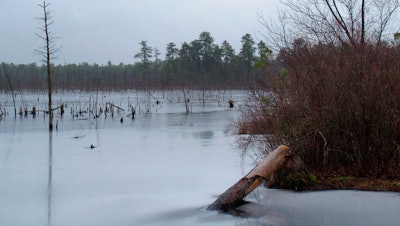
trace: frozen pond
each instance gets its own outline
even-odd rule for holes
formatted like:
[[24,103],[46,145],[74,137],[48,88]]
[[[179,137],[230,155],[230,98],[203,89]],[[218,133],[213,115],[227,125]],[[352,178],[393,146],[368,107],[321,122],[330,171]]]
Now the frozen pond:
[[[31,115],[14,117],[11,97],[1,93],[1,108],[6,107],[10,114],[0,121],[0,225],[202,225],[400,225],[398,210],[400,206],[400,197],[398,193],[382,193],[347,191],[309,192],[299,193],[259,188],[247,198],[251,203],[242,207],[243,214],[250,217],[238,217],[205,210],[206,206],[214,201],[216,197],[243,176],[251,166],[245,165],[233,147],[236,137],[232,122],[239,114],[239,109],[246,99],[246,92],[230,91],[206,92],[206,102],[202,105],[202,92],[187,93],[172,91],[145,93],[72,93],[56,94],[54,103],[67,103],[65,116],[56,115],[57,129],[50,135],[46,116],[40,112],[34,119]],[[105,107],[106,102],[122,107],[126,112],[115,112],[115,117],[101,115],[95,120],[87,114],[72,118],[72,111],[88,109],[96,98],[98,105]],[[22,104],[44,110],[45,94],[21,94],[18,107]],[[131,106],[136,108],[136,118],[132,119],[126,116]],[[235,101],[235,108],[229,108],[227,102],[230,98]],[[186,107],[182,98],[191,98]],[[191,113],[185,113],[188,107]]]

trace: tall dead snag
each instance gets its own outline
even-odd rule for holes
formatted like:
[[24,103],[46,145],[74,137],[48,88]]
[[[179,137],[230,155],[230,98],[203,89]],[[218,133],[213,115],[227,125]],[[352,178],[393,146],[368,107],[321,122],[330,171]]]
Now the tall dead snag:
[[15,100],[14,91],[10,77],[7,70],[4,62],[2,62],[2,66],[5,74],[8,81],[9,87],[10,88],[13,101],[14,109],[14,114],[16,118],[17,113],[16,108],[16,104]]
[[288,146],[284,145],[280,145],[279,147],[267,155],[265,159],[245,176],[218,197],[216,201],[206,208],[209,210],[218,210],[227,211],[235,208],[239,206],[243,203],[243,198],[253,191],[257,187],[263,182],[270,179],[273,175],[275,171],[289,159],[295,154],[290,150]]
[[49,26],[53,24],[52,18],[47,7],[51,4],[44,1],[43,4],[37,5],[43,9],[43,17],[37,18],[44,23],[42,27],[37,28],[43,33],[41,34],[35,33],[38,37],[45,41],[45,45],[41,48],[34,51],[39,54],[44,58],[43,62],[47,64],[47,72],[48,94],[48,100],[49,122],[49,130],[52,131],[53,127],[53,116],[52,101],[51,66],[51,60],[54,53],[56,52],[54,40],[56,38],[53,33],[49,30]]

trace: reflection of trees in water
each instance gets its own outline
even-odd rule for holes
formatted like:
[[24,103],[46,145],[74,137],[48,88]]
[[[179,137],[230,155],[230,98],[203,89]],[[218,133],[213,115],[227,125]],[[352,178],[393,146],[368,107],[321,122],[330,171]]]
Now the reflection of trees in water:
[[47,225],[51,225],[51,221],[52,205],[52,173],[53,155],[53,150],[52,135],[52,131],[50,131],[49,134],[49,147],[48,166],[48,185],[47,189],[48,201],[47,205],[48,209],[47,217],[48,217]]
[[214,136],[214,132],[212,131],[199,131],[201,132],[194,133],[194,137],[197,137],[201,139],[212,139]]

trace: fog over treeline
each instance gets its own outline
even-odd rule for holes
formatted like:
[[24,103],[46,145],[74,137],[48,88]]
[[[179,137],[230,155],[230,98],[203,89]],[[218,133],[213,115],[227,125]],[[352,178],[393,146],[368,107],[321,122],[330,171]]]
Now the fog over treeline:
[[[166,56],[161,56],[160,50],[156,47],[149,46],[146,40],[139,42],[140,50],[136,53],[132,53],[132,64],[114,64],[110,62],[105,65],[84,62],[76,64],[52,65],[52,81],[54,90],[89,90],[144,89],[148,88],[165,89],[181,88],[202,89],[228,89],[245,88],[261,74],[261,69],[266,62],[271,59],[271,53],[263,41],[256,42],[250,34],[243,35],[241,39],[242,46],[237,53],[227,40],[217,45],[209,32],[202,32],[198,39],[180,44],[169,42],[165,48]],[[23,64],[3,63],[0,72],[0,90],[6,91],[11,90],[46,90],[46,67],[35,63]],[[61,51],[58,55],[62,55]]]

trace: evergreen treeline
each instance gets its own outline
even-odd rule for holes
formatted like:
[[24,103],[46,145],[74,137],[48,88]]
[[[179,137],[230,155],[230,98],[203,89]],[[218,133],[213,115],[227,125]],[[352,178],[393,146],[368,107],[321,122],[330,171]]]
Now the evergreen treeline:
[[[264,60],[265,52],[270,53],[264,42],[255,42],[250,34],[244,35],[241,39],[242,46],[238,54],[227,41],[223,41],[221,45],[217,45],[209,32],[202,32],[197,39],[190,42],[183,42],[179,48],[174,42],[167,44],[165,58],[161,61],[159,49],[149,46],[145,40],[139,43],[141,50],[133,56],[137,62],[133,64],[120,64],[116,65],[109,62],[105,65],[83,63],[77,64],[53,65],[52,70],[53,74],[52,81],[54,90],[87,90],[142,89],[150,88],[163,89],[179,88],[204,89],[226,89],[243,88],[259,74],[257,61]],[[0,73],[0,90],[46,90],[46,69],[45,65],[29,64],[23,64],[3,63]]]

